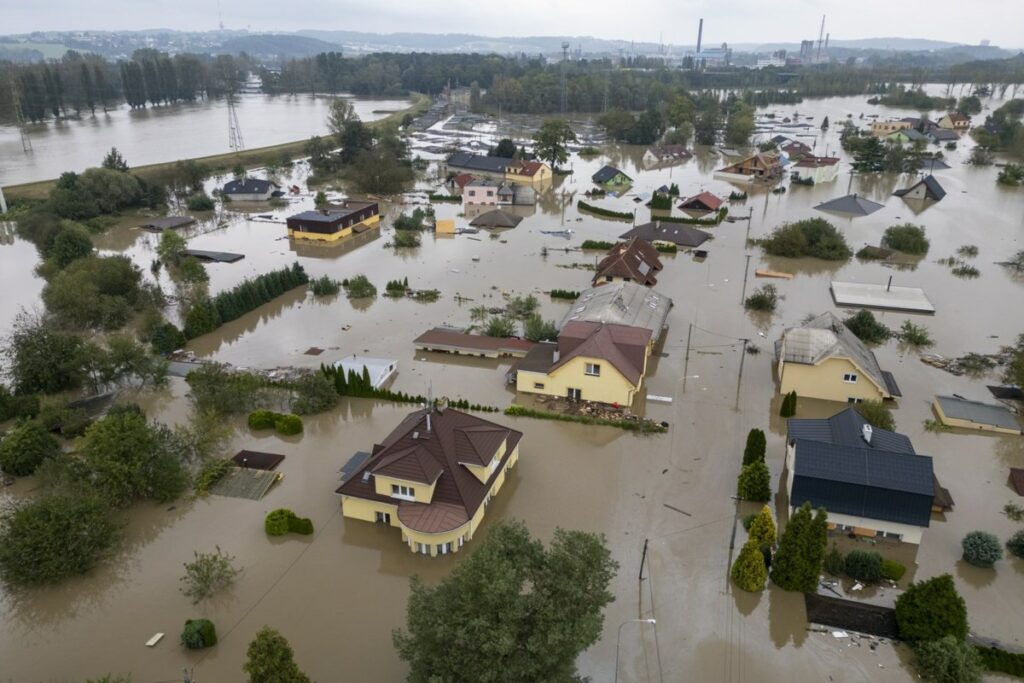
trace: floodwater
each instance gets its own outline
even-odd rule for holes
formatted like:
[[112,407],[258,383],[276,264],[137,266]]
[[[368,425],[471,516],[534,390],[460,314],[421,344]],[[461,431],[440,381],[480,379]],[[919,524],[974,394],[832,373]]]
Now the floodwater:
[[[915,681],[905,649],[883,646],[875,651],[808,630],[801,596],[773,589],[754,596],[734,590],[728,579],[731,540],[743,544],[742,517],[757,507],[732,501],[746,430],[765,428],[775,492],[784,462],[784,430],[772,367],[772,342],[810,313],[835,310],[827,286],[831,279],[923,286],[938,310],[934,316],[882,312],[878,317],[895,329],[907,318],[930,328],[937,353],[992,352],[1024,331],[1024,284],[995,263],[1024,248],[1024,192],[996,186],[996,169],[964,166],[969,148],[947,154],[953,169],[935,174],[948,193],[944,201],[918,212],[890,193],[913,182],[911,175],[853,179],[853,190],[887,205],[881,212],[852,220],[830,216],[854,248],[878,242],[886,226],[910,220],[927,226],[932,250],[910,271],[874,263],[773,259],[745,246],[748,228],[744,221],[715,227],[704,263],[684,254],[664,257],[657,290],[675,299],[668,330],[645,392],[674,399],[640,406],[647,415],[672,424],[665,436],[642,437],[614,429],[496,417],[524,432],[521,465],[486,519],[519,517],[543,540],[558,526],[604,533],[620,567],[601,640],[579,658],[580,672],[598,682],[621,681]],[[67,679],[129,669],[139,681],[172,681],[186,665],[203,681],[241,681],[246,645],[261,625],[270,624],[289,637],[301,667],[316,680],[398,681],[406,671],[391,645],[391,630],[402,626],[410,575],[436,582],[463,556],[431,559],[408,554],[395,530],[342,519],[337,510],[338,470],[355,450],[365,450],[392,429],[408,408],[353,398],[328,414],[309,419],[302,437],[257,436],[240,425],[233,447],[283,452],[285,480],[259,502],[220,498],[133,509],[127,550],[93,574],[51,590],[0,595],[0,659],[10,680]],[[593,263],[594,253],[557,252],[589,238],[612,240],[630,225],[578,213],[574,204],[599,166],[612,162],[634,178],[638,194],[675,181],[686,196],[704,189],[727,196],[733,185],[710,178],[722,161],[705,155],[671,168],[643,171],[640,148],[618,147],[589,162],[572,157],[573,175],[560,180],[515,230],[443,238],[425,232],[419,249],[389,250],[390,227],[356,247],[297,245],[286,240],[284,224],[254,220],[257,212],[282,217],[313,204],[307,195],[285,209],[230,213],[190,229],[190,247],[244,252],[244,261],[209,266],[212,292],[296,259],[314,276],[367,274],[382,292],[386,280],[407,277],[412,287],[440,289],[441,301],[316,299],[298,290],[190,344],[197,355],[250,367],[330,363],[352,353],[398,359],[397,391],[456,397],[503,407],[518,399],[502,379],[510,361],[460,358],[414,351],[411,339],[435,324],[469,324],[470,307],[501,305],[503,292],[539,295],[545,317],[560,319],[569,306],[539,294],[551,288],[584,289],[589,271],[558,266]],[[1024,561],[1006,558],[993,570],[977,570],[960,562],[960,540],[970,529],[986,529],[1005,539],[1017,528],[1000,510],[1015,497],[1006,484],[1008,466],[1024,467],[1024,439],[1001,436],[923,431],[934,394],[952,392],[987,401],[986,378],[957,377],[926,365],[892,341],[876,350],[881,367],[893,371],[905,395],[894,411],[899,431],[910,436],[919,452],[934,456],[936,473],[957,502],[952,512],[934,516],[920,548],[881,546],[883,554],[911,564],[907,579],[951,573],[967,603],[973,632],[1021,645],[1024,603]],[[819,215],[811,206],[847,192],[846,160],[839,181],[777,195],[758,190],[744,203],[730,205],[733,216],[751,215],[750,237],[762,236],[782,222]],[[207,605],[194,607],[177,591],[182,562],[217,545],[236,556],[244,571],[236,586]],[[799,104],[800,114],[812,116],[815,150],[838,150],[838,123],[848,113],[913,114],[867,106],[858,97]],[[748,315],[741,305],[746,257],[751,256],[746,293],[767,282],[753,277],[756,267],[796,272],[795,280],[770,280],[785,298],[775,315]],[[267,540],[261,526],[264,513],[286,506],[314,520],[318,534],[312,539]],[[194,656],[175,643],[184,618],[212,617],[222,638],[216,649]],[[121,227],[101,239],[103,251],[128,253],[147,271],[155,236]],[[174,379],[169,390],[140,397],[153,418],[170,422],[187,418],[186,386]],[[936,262],[965,244],[977,244],[979,279],[961,281]],[[801,399],[799,416],[825,417],[845,406]],[[437,205],[438,215],[465,224],[458,205]],[[637,207],[628,196],[598,202],[621,212]],[[572,240],[542,235],[540,229],[573,228]],[[738,343],[744,337],[761,351],[741,359]],[[152,650],[142,645],[156,631],[168,635]],[[833,130],[822,136],[816,125],[827,113]],[[648,565],[637,581],[645,540]],[[694,326],[688,362],[685,346],[690,323]],[[326,350],[319,356],[303,355],[313,345]],[[32,483],[20,481],[13,495],[21,495]],[[782,118],[797,107],[772,107]],[[656,618],[655,627],[628,620]]]
[[[24,154],[18,128],[8,125],[0,127],[0,186],[53,179],[66,171],[81,171],[99,164],[111,147],[117,147],[131,166],[139,166],[230,152],[228,129],[227,103],[224,98],[133,110],[125,105],[94,116],[84,112],[79,120],[50,121],[26,125],[33,151]],[[301,140],[327,132],[326,120],[332,98],[306,95],[286,96],[247,94],[238,96],[236,111],[245,146],[250,149]],[[349,98],[362,121],[374,121],[408,106],[406,100]]]

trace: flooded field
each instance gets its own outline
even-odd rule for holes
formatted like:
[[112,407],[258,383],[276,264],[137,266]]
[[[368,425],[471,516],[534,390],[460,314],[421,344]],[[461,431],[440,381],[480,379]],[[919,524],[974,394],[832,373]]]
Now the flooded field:
[[[132,110],[126,104],[106,113],[84,114],[79,120],[53,121],[27,125],[26,130],[32,142],[32,152],[23,154],[18,128],[0,125],[0,186],[54,179],[67,170],[79,172],[99,163],[112,146],[116,146],[131,166],[138,166],[230,152],[226,100],[219,99]],[[246,148],[256,148],[301,140],[327,132],[326,118],[332,98],[305,95],[273,96],[251,94],[238,96],[236,111]],[[363,121],[373,121],[408,106],[405,100],[351,98],[356,111]]]
[[[744,538],[739,520],[757,507],[732,501],[747,429],[765,428],[775,492],[783,466],[784,434],[772,365],[772,344],[785,328],[834,306],[827,286],[832,279],[923,287],[937,309],[935,315],[877,314],[892,329],[909,319],[930,329],[936,353],[992,352],[1024,330],[1024,282],[996,264],[1024,247],[1024,191],[997,187],[995,169],[966,166],[970,142],[945,155],[952,168],[935,174],[948,194],[940,203],[919,211],[890,193],[915,181],[913,175],[852,178],[852,190],[887,206],[871,216],[851,220],[814,211],[814,204],[846,193],[851,182],[845,158],[838,181],[772,195],[760,187],[729,213],[752,220],[716,226],[703,263],[686,254],[666,255],[656,290],[674,298],[668,329],[644,392],[674,399],[636,407],[672,427],[665,436],[641,437],[615,429],[497,417],[525,433],[520,467],[492,505],[485,524],[507,517],[523,518],[533,533],[547,540],[557,526],[603,532],[620,566],[602,640],[580,658],[580,672],[596,682],[613,681],[618,658],[621,681],[916,681],[904,649],[885,645],[874,651],[807,630],[802,597],[772,588],[757,596],[734,589],[727,576],[731,538]],[[132,671],[134,681],[171,681],[188,665],[200,681],[241,681],[246,646],[258,629],[268,623],[289,637],[301,667],[316,681],[398,681],[406,672],[391,644],[391,632],[402,625],[410,575],[436,582],[462,557],[431,559],[409,554],[395,530],[342,519],[337,508],[338,470],[356,450],[365,450],[391,430],[408,408],[347,398],[334,412],[309,419],[302,437],[259,436],[240,425],[232,447],[284,453],[284,481],[259,502],[220,498],[133,509],[126,550],[91,575],[51,590],[0,595],[0,681],[75,680],[112,671]],[[223,229],[213,218],[185,231],[191,248],[239,251],[247,257],[238,263],[209,265],[212,292],[297,259],[313,276],[366,274],[382,292],[386,280],[408,277],[411,288],[439,288],[441,301],[318,299],[297,290],[189,345],[197,355],[248,367],[327,364],[352,353],[398,359],[397,391],[463,398],[500,407],[527,401],[503,383],[509,361],[460,358],[414,351],[412,339],[438,323],[468,325],[471,306],[502,306],[502,292],[538,295],[546,318],[560,319],[570,306],[542,295],[544,289],[585,289],[592,274],[576,266],[594,263],[596,252],[567,251],[586,239],[615,240],[631,223],[594,217],[575,209],[594,171],[610,162],[635,179],[631,194],[646,195],[663,184],[677,183],[684,196],[707,190],[726,197],[735,187],[710,176],[724,161],[705,150],[681,166],[644,170],[639,147],[620,146],[593,160],[570,159],[573,175],[558,179],[514,230],[447,237],[424,233],[421,248],[390,250],[391,227],[357,245],[327,247],[289,243],[283,223],[257,220],[255,214],[272,213],[276,221],[313,204],[305,195],[286,208],[227,213]],[[926,365],[892,341],[876,350],[881,366],[895,373],[904,395],[894,410],[898,430],[911,437],[918,452],[934,456],[936,474],[957,502],[953,511],[934,517],[920,547],[884,547],[883,553],[907,562],[915,579],[951,572],[968,605],[972,632],[1023,646],[1024,561],[1008,558],[988,572],[960,562],[960,540],[966,532],[982,528],[1006,539],[1016,528],[999,510],[1015,496],[1005,483],[1008,466],[1024,467],[1024,438],[924,431],[936,392],[987,400],[986,378],[957,377]],[[878,242],[885,227],[906,220],[926,225],[932,249],[910,270],[855,260],[842,264],[766,257],[745,238],[763,236],[781,222],[824,215],[843,230],[853,249]],[[177,590],[182,562],[217,545],[237,557],[245,572],[231,592],[198,609]],[[769,109],[782,116],[813,116],[800,140],[839,154],[838,127],[847,114],[915,115],[864,104],[863,98],[838,98]],[[318,532],[310,539],[268,540],[262,528],[263,515],[282,506],[312,518]],[[157,237],[125,226],[97,240],[104,252],[129,254],[147,273]],[[184,382],[174,379],[166,391],[139,397],[153,419],[172,422],[188,416]],[[176,643],[183,620],[198,616],[212,618],[222,641],[197,657]],[[786,297],[775,315],[747,314],[740,304],[749,255],[748,292],[769,281]],[[0,247],[0,277],[29,281],[31,246],[18,242]],[[968,243],[979,247],[977,279],[961,280],[937,262]],[[629,195],[595,202],[646,221],[648,212]],[[829,416],[844,405],[801,399],[800,417]],[[794,280],[758,280],[756,267],[796,273]],[[460,206],[438,204],[437,215],[466,225]],[[31,306],[40,289],[20,286],[9,298]],[[740,369],[741,338],[759,349]],[[570,240],[542,235],[540,230],[572,228]],[[168,636],[151,650],[143,642],[159,630]],[[34,484],[25,479],[11,493],[23,496]],[[645,539],[648,565],[637,581]],[[818,129],[825,114],[833,124],[828,134]],[[685,346],[690,323],[694,328],[688,362]],[[313,345],[325,349],[321,356],[303,355]],[[655,617],[656,627],[627,621]],[[290,180],[303,186],[301,166]]]

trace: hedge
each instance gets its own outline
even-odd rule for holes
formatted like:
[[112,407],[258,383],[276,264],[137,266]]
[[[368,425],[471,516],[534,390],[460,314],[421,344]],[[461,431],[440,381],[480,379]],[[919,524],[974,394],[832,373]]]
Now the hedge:
[[427,196],[431,202],[444,202],[459,203],[463,200],[460,196],[436,193],[431,193]]
[[296,262],[291,266],[260,275],[255,278],[245,280],[233,288],[193,304],[186,313],[184,333],[189,340],[216,330],[220,325],[238,318],[296,287],[307,284],[309,279],[301,265]]
[[883,559],[882,564],[881,571],[883,578],[896,582],[898,582],[904,575],[906,571],[906,567],[900,563],[889,559]]
[[275,420],[278,414],[268,410],[257,410],[248,415],[248,426],[252,429],[256,430],[269,429],[274,427]]
[[266,410],[257,410],[249,414],[248,424],[251,429],[258,430],[273,428],[281,435],[289,436],[301,433],[303,429],[303,424],[301,419],[298,415],[278,413]]
[[504,414],[509,416],[530,417],[538,419],[545,419],[558,421],[575,422],[584,424],[617,427],[625,430],[646,433],[663,433],[667,431],[664,426],[646,421],[619,420],[593,417],[584,415],[576,415],[537,410],[515,405],[505,409]]
[[586,240],[581,244],[581,249],[586,250],[601,250],[606,251],[610,249],[614,246],[614,243],[606,241],[590,240]]
[[982,660],[984,668],[989,671],[1003,673],[1019,677],[1024,677],[1024,654],[1012,653],[993,647],[975,646]]
[[577,208],[582,211],[586,211],[596,215],[615,219],[628,220],[632,221],[635,215],[631,212],[617,212],[592,205],[587,203],[582,200],[578,200],[577,204]]
[[288,509],[278,509],[268,513],[265,519],[265,532],[270,536],[280,536],[290,533],[296,533],[304,535],[308,535],[312,534],[314,530],[313,525],[310,519],[298,517],[294,512]]
[[197,619],[193,620],[186,620],[184,628],[181,636],[181,642],[187,649],[200,649],[213,646],[217,643],[217,638],[214,624],[209,619]]
[[578,298],[580,293],[576,291],[557,289],[552,289],[550,292],[550,297],[554,299],[561,299],[574,301]]

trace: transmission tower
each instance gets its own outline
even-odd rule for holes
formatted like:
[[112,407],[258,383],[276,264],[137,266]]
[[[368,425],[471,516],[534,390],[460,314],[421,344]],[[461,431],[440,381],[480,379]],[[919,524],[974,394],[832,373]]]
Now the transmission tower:
[[32,144],[27,132],[20,102],[20,98],[18,88],[13,77],[11,78],[11,88],[12,96],[11,100],[16,122],[19,131],[24,154],[32,152]]
[[561,112],[564,116],[567,110],[567,86],[566,81],[567,57],[570,44],[567,40],[562,42],[563,58],[561,68]]
[[609,105],[610,74],[610,68],[605,75],[603,99],[602,113],[607,113]]
[[227,96],[228,125],[229,127],[229,146],[232,152],[241,152],[244,148],[244,143],[240,126],[238,121],[233,92],[229,92]]

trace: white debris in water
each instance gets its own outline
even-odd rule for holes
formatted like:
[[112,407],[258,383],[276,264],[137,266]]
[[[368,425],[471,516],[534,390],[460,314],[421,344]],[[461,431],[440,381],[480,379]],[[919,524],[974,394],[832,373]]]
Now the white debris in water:
[[839,639],[850,637],[848,633],[844,631],[832,631],[831,633],[834,638]]

